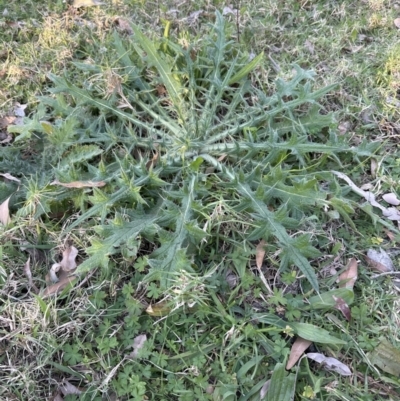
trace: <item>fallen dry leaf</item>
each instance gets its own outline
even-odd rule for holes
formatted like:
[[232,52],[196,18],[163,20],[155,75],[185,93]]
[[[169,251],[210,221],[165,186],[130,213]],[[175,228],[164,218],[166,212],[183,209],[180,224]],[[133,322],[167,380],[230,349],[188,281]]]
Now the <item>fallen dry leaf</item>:
[[265,247],[266,243],[265,240],[261,240],[259,244],[257,245],[256,250],[256,265],[258,269],[261,269],[266,251],[265,252]]
[[371,175],[374,179],[376,176],[377,171],[378,167],[378,164],[376,159],[372,158],[371,157],[371,162],[370,167]]
[[364,184],[359,188],[365,191],[367,191],[371,190],[374,186],[374,185],[370,183],[366,183]]
[[387,252],[381,249],[379,252],[373,249],[369,249],[365,258],[368,264],[372,269],[381,273],[389,272],[394,270],[393,262]]
[[400,220],[400,211],[397,209],[393,207],[389,208],[387,208],[387,209],[383,211],[383,216],[390,220],[396,221]]
[[[55,283],[49,285],[43,292],[42,296],[45,297],[57,294],[66,288],[78,276],[70,274],[77,268],[76,260],[75,260],[78,254],[78,250],[73,246],[68,246],[63,252],[63,258],[61,262],[53,264],[49,271],[48,275],[46,277],[46,282],[51,283]],[[56,274],[59,273],[59,276]]]
[[354,192],[363,197],[373,206],[379,208],[382,212],[384,217],[390,220],[396,220],[396,221],[400,220],[400,213],[397,209],[393,208],[387,208],[381,205],[377,202],[374,194],[363,190],[354,184],[354,183],[346,174],[332,170],[331,172],[338,177],[346,181],[353,191]]
[[297,362],[306,349],[310,346],[312,342],[301,337],[297,337],[291,348],[291,350],[288,361],[286,366],[286,370],[290,370]]
[[149,170],[155,167],[159,157],[159,153],[157,152],[156,151],[151,160],[149,160],[146,164],[146,169]]
[[364,191],[356,185],[354,183],[346,174],[340,172],[334,171],[332,171],[333,174],[347,182],[350,187],[354,192],[363,197],[373,206],[377,207],[383,211],[387,209],[381,205],[375,200],[375,196],[374,194],[370,192]]
[[232,9],[231,7],[227,6],[226,5],[223,9],[222,13],[224,16],[227,15],[231,14],[235,16],[237,15],[238,10],[236,9]]
[[59,385],[59,389],[62,393],[64,396],[69,395],[80,395],[82,392],[82,390],[77,387],[66,380],[63,380],[61,384]]
[[64,401],[64,400],[60,393],[58,393],[53,397],[52,401]]
[[187,22],[191,25],[193,25],[197,23],[200,17],[204,12],[205,11],[201,9],[193,12],[186,18]]
[[21,181],[17,178],[8,173],[0,173],[0,176],[2,176],[7,179],[13,181],[20,183]]
[[121,17],[117,17],[115,20],[119,30],[123,32],[125,32],[130,35],[134,33],[133,32],[131,25],[127,19]]
[[339,123],[338,128],[340,135],[344,135],[350,130],[351,126],[351,125],[350,121],[343,121]]
[[267,393],[269,389],[271,381],[271,379],[270,379],[265,382],[260,391],[260,400],[263,400]]
[[261,268],[262,268],[264,257],[266,252],[265,249],[266,242],[262,239],[258,245],[257,244],[256,251],[256,264],[261,280],[270,294],[274,293],[273,292],[268,283]]
[[24,266],[24,273],[28,280],[28,283],[29,287],[33,289],[36,294],[39,293],[39,289],[37,288],[33,282],[32,274],[30,268],[30,257],[28,257],[28,259]]
[[352,373],[348,366],[339,361],[335,358],[331,357],[326,357],[322,354],[318,353],[309,353],[307,354],[306,354],[308,358],[313,360],[318,363],[322,364],[323,367],[328,370],[337,372],[338,373],[343,376],[348,376],[352,375]]
[[351,311],[348,305],[343,298],[337,297],[333,295],[334,296],[332,296],[335,301],[335,308],[339,310],[343,315],[346,319],[346,320],[350,322],[351,320]]
[[70,275],[72,276],[66,276],[61,279],[56,283],[49,286],[43,291],[42,296],[44,298],[50,296],[55,295],[61,292],[71,283],[78,277],[74,275]]
[[392,193],[388,193],[382,196],[382,197],[385,201],[391,205],[396,206],[400,205],[400,201],[397,197],[396,194]]
[[307,39],[304,44],[305,47],[311,55],[313,55],[315,50],[314,45],[314,44]]
[[5,144],[11,142],[13,138],[11,134],[8,134],[0,132],[0,144]]
[[95,187],[102,187],[106,185],[107,184],[103,181],[93,182],[95,181],[76,181],[68,183],[62,183],[56,180],[52,182],[51,181],[50,185],[58,185],[69,188],[76,188]]
[[391,241],[395,241],[395,234],[388,230],[389,229],[384,229],[384,231],[389,239]]
[[399,29],[400,29],[400,18],[396,18],[394,21],[394,25]]
[[60,263],[61,267],[63,270],[68,272],[75,269],[77,265],[75,260],[78,254],[78,250],[73,246],[69,247],[63,251],[63,258],[61,262]]
[[133,350],[128,356],[128,358],[132,358],[133,359],[137,358],[139,352],[143,347],[146,341],[147,341],[147,337],[144,333],[144,335],[139,335],[133,339]]
[[25,117],[25,110],[27,106],[27,104],[24,104],[16,103],[14,107],[13,114],[17,117]]
[[106,3],[101,2],[97,0],[74,0],[72,7],[78,8],[83,7],[87,7],[104,5]]
[[17,118],[14,116],[4,116],[6,117],[0,118],[0,129],[8,127],[10,125],[14,124]]
[[156,316],[161,317],[168,315],[170,313],[172,309],[169,304],[170,303],[162,301],[154,305],[149,305],[146,310],[146,313],[152,316]]
[[0,204],[0,221],[3,225],[7,225],[10,221],[9,208],[9,201],[11,197],[10,195],[5,201]]
[[61,267],[61,265],[60,263],[57,263],[53,264],[49,271],[49,276],[50,282],[54,283],[59,281],[57,274],[59,271]]
[[342,288],[346,288],[353,289],[355,283],[357,279],[358,271],[358,263],[356,259],[352,258],[351,258],[348,263],[345,270],[339,275],[339,287]]

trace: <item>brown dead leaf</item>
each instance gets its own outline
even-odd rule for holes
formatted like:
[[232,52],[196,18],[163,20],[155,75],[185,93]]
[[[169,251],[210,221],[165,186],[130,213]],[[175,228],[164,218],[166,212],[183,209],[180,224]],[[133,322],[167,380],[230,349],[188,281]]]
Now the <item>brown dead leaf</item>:
[[352,258],[351,258],[348,263],[345,270],[339,275],[339,287],[342,288],[346,288],[353,289],[355,283],[357,279],[358,271],[358,263],[356,259]]
[[48,276],[47,278],[46,276],[46,282],[50,285],[51,283],[55,283],[59,281],[57,274],[59,271],[61,267],[60,263],[56,263],[54,264],[53,264],[49,271]]
[[55,394],[52,400],[53,401],[64,401],[64,399],[59,392],[56,394]]
[[44,298],[50,296],[55,295],[61,292],[71,283],[78,277],[74,275],[70,275],[72,276],[66,276],[61,279],[56,283],[49,286],[44,290],[42,294],[42,298]]
[[390,220],[395,221],[399,221],[400,219],[400,211],[394,207],[390,207],[392,208],[388,208],[384,211],[383,212],[383,216]]
[[0,144],[5,144],[11,142],[13,138],[11,134],[4,133],[0,132]]
[[397,198],[396,194],[392,193],[386,193],[388,194],[384,194],[382,197],[387,203],[391,205],[396,206],[400,205],[400,200]]
[[23,104],[17,103],[14,105],[13,114],[17,117],[25,117],[25,110],[27,106],[27,104]]
[[376,159],[372,158],[371,157],[371,162],[370,166],[371,176],[375,178],[376,178],[377,168],[378,170],[378,164]]
[[40,293],[39,292],[39,290],[33,282],[32,274],[30,268],[30,257],[28,257],[28,259],[24,266],[24,273],[28,280],[28,283],[29,287],[33,289],[36,294]]
[[264,257],[266,252],[265,249],[266,242],[262,239],[258,245],[257,244],[256,251],[256,264],[260,277],[261,280],[266,288],[271,295],[273,292],[268,283],[261,268],[263,263]]
[[258,269],[261,269],[266,251],[265,252],[265,247],[266,243],[265,240],[261,240],[259,244],[257,245],[256,250],[256,265]]
[[106,185],[107,184],[103,181],[93,182],[95,181],[76,181],[68,183],[62,183],[57,180],[54,181],[49,184],[52,185],[58,185],[69,188],[76,188],[95,187],[102,187]]
[[33,282],[32,280],[32,276],[30,268],[30,257],[28,257],[28,259],[24,266],[24,273],[28,280],[29,286],[31,287]]
[[382,212],[384,217],[390,220],[396,221],[400,221],[400,211],[393,207],[391,208],[387,208],[378,203],[374,194],[370,192],[366,192],[354,184],[354,182],[345,174],[340,172],[334,171],[330,171],[335,175],[340,178],[346,181],[353,191],[359,195],[363,197],[373,206],[379,208]]
[[360,188],[361,190],[366,191],[370,191],[374,186],[374,185],[370,183],[367,183],[363,184]]
[[21,181],[17,178],[8,173],[0,173],[0,177],[1,176],[9,180],[14,181],[20,183]]
[[127,19],[121,17],[117,17],[115,20],[116,23],[119,30],[126,33],[130,35],[134,33],[133,32],[131,25]]
[[365,258],[368,264],[372,269],[381,273],[389,272],[394,270],[393,262],[387,252],[381,249],[379,252],[373,249],[369,249]]
[[394,21],[394,26],[395,24],[396,28],[400,29],[400,18],[396,18]]
[[[72,274],[75,270],[77,266],[76,262],[76,258],[78,254],[78,250],[73,246],[68,246],[63,252],[63,258],[61,262],[53,264],[46,277],[46,281],[49,285],[43,292],[42,296],[45,297],[57,294],[63,290],[78,277]],[[56,274],[59,273],[59,276]]]
[[290,370],[297,362],[306,349],[310,346],[312,342],[301,337],[297,337],[297,338],[293,344],[291,350],[289,358],[286,366],[286,370]]
[[61,268],[65,271],[69,272],[73,270],[77,267],[76,261],[75,260],[78,254],[78,250],[73,246],[69,246],[71,247],[66,248],[63,253],[63,258],[61,262],[60,263]]
[[345,135],[351,129],[351,125],[350,121],[346,121],[341,121],[338,126],[338,128],[340,135]]
[[304,44],[305,47],[311,55],[313,55],[315,50],[314,45],[314,44],[307,39]]
[[0,204],[0,221],[3,225],[7,225],[10,221],[9,208],[9,201],[11,197],[10,195],[5,201]]
[[6,128],[10,125],[14,124],[16,117],[14,116],[4,116],[6,117],[0,118],[0,129]]
[[147,337],[144,333],[144,335],[139,335],[133,339],[133,350],[128,356],[128,358],[132,358],[133,359],[137,358],[139,352],[143,347],[146,341],[147,341]]
[[325,369],[336,372],[343,376],[348,376],[352,375],[352,373],[348,366],[344,364],[335,358],[331,357],[327,357],[320,353],[309,353],[308,352],[307,357],[322,365]]
[[71,395],[80,395],[83,391],[83,389],[81,389],[72,384],[68,381],[67,380],[63,380],[61,384],[59,385],[59,389],[62,393],[64,396]]
[[149,170],[155,167],[159,157],[159,153],[157,152],[156,151],[151,160],[149,160],[146,164],[146,169]]
[[346,319],[347,321],[351,321],[351,313],[350,309],[348,305],[343,298],[337,297],[333,295],[334,296],[332,296],[335,301],[335,308],[339,310],[343,315]]
[[384,231],[389,239],[391,241],[395,241],[395,234],[388,230],[389,229],[384,229]]
[[222,14],[223,16],[231,14],[235,16],[237,15],[238,10],[236,9],[232,9],[231,7],[227,6],[226,5],[223,9]]
[[269,389],[271,383],[271,379],[270,379],[265,382],[260,391],[260,400],[263,400],[265,396],[266,396]]
[[162,317],[167,315],[170,313],[172,309],[168,302],[162,301],[158,303],[153,305],[149,305],[146,310],[147,311],[145,312],[151,316],[157,317]]
[[105,3],[98,0],[74,0],[72,7],[76,8],[87,7],[97,6],[104,5]]

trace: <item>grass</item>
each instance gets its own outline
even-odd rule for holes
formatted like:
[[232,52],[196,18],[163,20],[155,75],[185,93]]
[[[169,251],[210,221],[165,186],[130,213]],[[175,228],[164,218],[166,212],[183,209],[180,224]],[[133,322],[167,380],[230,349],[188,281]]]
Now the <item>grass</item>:
[[[272,379],[264,400],[397,400],[399,395],[399,377],[378,363],[374,352],[387,342],[398,348],[399,303],[395,275],[374,279],[364,256],[369,248],[392,250],[398,242],[398,228],[331,174],[331,169],[346,173],[358,186],[368,183],[376,195],[398,191],[399,160],[397,156],[399,68],[395,5],[378,0],[362,2],[254,1],[232,4],[223,18],[214,12],[227,5],[217,1],[176,3],[112,1],[100,6],[76,9],[61,2],[9,2],[0,19],[1,65],[0,122],[13,116],[11,109],[18,103],[28,105],[22,126],[8,127],[14,139],[0,149],[0,170],[22,180],[20,184],[6,178],[0,183],[1,202],[10,196],[11,223],[1,226],[0,398],[6,400],[258,400],[266,380]],[[79,250],[77,280],[49,297],[36,293],[23,270],[29,256],[33,284],[41,290],[55,288],[45,281],[50,268],[72,245]],[[298,335],[313,342],[307,352],[319,352],[344,362],[353,373],[348,377],[326,370],[304,357],[289,373],[284,369],[294,340]],[[337,279],[351,257],[360,260],[355,289],[337,289]],[[352,319],[349,323],[334,306],[332,294],[340,295],[350,306]],[[80,183],[71,188],[60,186],[53,181]],[[317,293],[328,303],[321,306]]]

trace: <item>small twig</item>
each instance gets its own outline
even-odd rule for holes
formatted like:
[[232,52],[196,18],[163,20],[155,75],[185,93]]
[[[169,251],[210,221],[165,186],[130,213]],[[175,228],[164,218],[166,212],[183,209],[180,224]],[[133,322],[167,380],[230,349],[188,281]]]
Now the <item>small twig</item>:
[[380,277],[390,275],[400,275],[400,271],[389,271],[391,272],[386,272],[372,276],[371,275],[371,279],[379,278]]

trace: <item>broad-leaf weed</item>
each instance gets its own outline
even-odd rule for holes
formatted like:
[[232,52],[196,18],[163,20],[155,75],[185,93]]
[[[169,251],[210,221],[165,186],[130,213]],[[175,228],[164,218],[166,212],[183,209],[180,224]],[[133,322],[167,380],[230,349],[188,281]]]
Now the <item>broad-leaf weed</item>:
[[[62,238],[74,239],[84,258],[77,271],[83,275],[98,269],[104,282],[88,295],[82,308],[72,309],[74,293],[60,295],[67,308],[58,311],[56,300],[37,301],[48,315],[67,322],[70,312],[82,325],[67,330],[75,330],[73,340],[67,331],[47,334],[48,347],[38,364],[71,374],[85,389],[80,399],[101,399],[102,395],[132,400],[154,399],[203,400],[256,400],[272,369],[271,389],[266,399],[292,399],[297,378],[304,388],[323,390],[305,362],[301,377],[285,371],[283,364],[289,352],[291,336],[296,335],[345,354],[351,340],[347,328],[330,333],[335,324],[325,323],[317,311],[333,309],[331,294],[326,295],[325,281],[319,275],[317,260],[321,253],[324,224],[333,219],[357,229],[352,220],[356,205],[330,172],[372,156],[380,144],[367,141],[355,147],[336,134],[335,116],[318,102],[336,86],[313,89],[314,73],[294,65],[292,78],[267,82],[256,72],[264,67],[263,54],[249,55],[229,36],[229,26],[218,11],[214,24],[203,38],[171,38],[167,28],[163,38],[149,38],[135,25],[130,40],[114,34],[114,65],[97,65],[88,61],[75,64],[87,79],[77,82],[67,72],[62,76],[50,75],[52,96],[40,97],[38,109],[24,124],[13,128],[19,142],[29,141],[38,158],[19,158],[18,147],[6,154],[2,149],[1,168],[12,174],[24,174],[21,186],[10,184],[0,187],[3,197],[15,192],[14,206],[18,216],[31,230],[37,220],[52,224],[53,234],[45,234],[55,242],[54,231]],[[257,243],[265,240],[268,262],[275,277],[268,277],[271,286],[277,277],[268,305],[263,302],[263,281],[250,270]],[[135,337],[144,332],[149,336],[137,359],[127,357]],[[308,303],[294,291],[283,294],[281,276],[292,287],[325,300]],[[98,188],[67,188],[56,182],[104,181],[106,185]],[[355,297],[352,290],[340,294],[350,305]],[[366,334],[358,340],[369,348],[373,345]],[[315,312],[317,320],[306,320]],[[54,217],[63,214],[61,223]],[[98,368],[105,374],[98,378]]]

